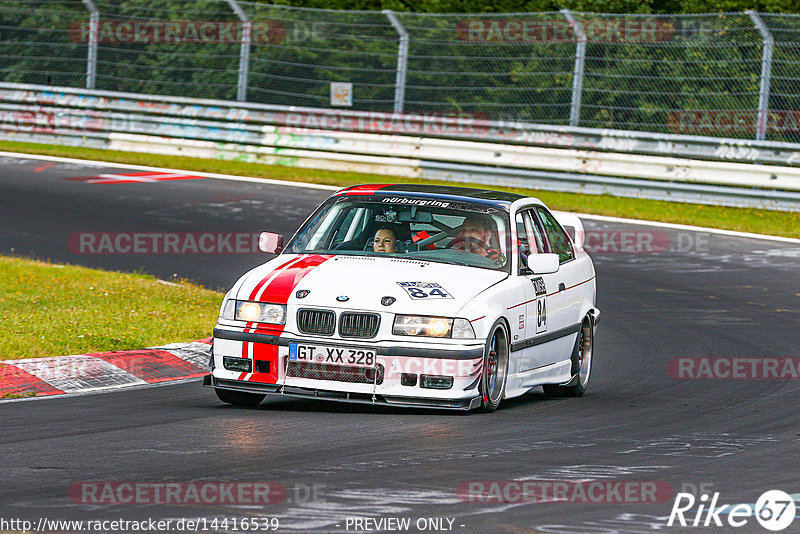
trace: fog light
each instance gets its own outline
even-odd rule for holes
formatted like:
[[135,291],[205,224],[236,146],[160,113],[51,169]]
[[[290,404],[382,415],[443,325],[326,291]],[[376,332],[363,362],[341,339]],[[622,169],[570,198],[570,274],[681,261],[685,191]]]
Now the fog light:
[[421,375],[420,378],[420,385],[422,388],[435,389],[450,389],[453,385],[453,376]]
[[251,360],[242,358],[228,357],[223,357],[223,365],[226,370],[238,372],[251,372],[252,366]]
[[412,386],[410,387],[416,386],[417,382],[417,375],[412,373],[401,373],[401,385],[406,386]]

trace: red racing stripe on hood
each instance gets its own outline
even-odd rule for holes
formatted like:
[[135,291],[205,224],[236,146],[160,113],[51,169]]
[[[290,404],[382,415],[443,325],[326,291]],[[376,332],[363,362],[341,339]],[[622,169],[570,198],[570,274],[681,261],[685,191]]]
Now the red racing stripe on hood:
[[281,304],[286,304],[293,291],[303,277],[320,265],[332,257],[331,255],[311,255],[294,264],[282,272],[269,283],[262,295],[260,301]]
[[[310,255],[290,264],[267,284],[260,297],[259,301],[280,304],[286,304],[293,291],[302,278],[318,266],[333,256],[329,255]],[[271,371],[266,377],[255,373],[251,374],[243,373],[238,380],[254,380],[269,383],[275,383],[278,379],[277,369],[279,364],[277,347],[244,342],[242,348],[242,358],[253,359],[253,366],[255,366],[255,360],[266,360],[271,362]],[[285,325],[263,325],[271,335],[279,335],[283,332]],[[252,331],[253,322],[248,324],[245,332]],[[256,324],[256,332],[260,326]],[[287,263],[280,267],[285,267]]]
[[[262,279],[253,289],[248,300],[254,301],[260,290],[273,276],[277,272],[294,262],[299,261],[304,257],[300,256],[289,260],[271,271],[265,276]],[[245,326],[244,333],[252,332],[255,324],[256,323],[248,322]],[[248,342],[243,342],[243,357],[247,358],[247,352]]]
[[282,264],[268,273],[254,288],[251,293],[249,299],[251,301],[255,299],[258,293],[261,288],[269,279],[275,272],[285,267],[299,258],[293,258]]

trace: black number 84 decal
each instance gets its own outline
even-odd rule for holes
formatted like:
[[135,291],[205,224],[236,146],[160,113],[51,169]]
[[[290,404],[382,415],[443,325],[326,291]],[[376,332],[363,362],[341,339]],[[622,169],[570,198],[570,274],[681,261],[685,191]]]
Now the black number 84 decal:
[[413,299],[444,298],[450,299],[453,298],[440,284],[429,282],[397,282],[408,294]]
[[543,332],[547,330],[547,303],[546,298],[542,297],[537,300],[537,312],[536,333]]

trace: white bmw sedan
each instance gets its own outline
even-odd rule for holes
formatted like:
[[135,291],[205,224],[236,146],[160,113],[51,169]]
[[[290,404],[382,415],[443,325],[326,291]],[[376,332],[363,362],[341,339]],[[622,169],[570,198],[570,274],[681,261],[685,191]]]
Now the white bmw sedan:
[[364,185],[342,189],[325,200],[284,247],[282,235],[263,233],[260,248],[278,256],[242,276],[224,298],[214,332],[212,374],[204,380],[224,403],[255,407],[269,394],[339,401],[413,407],[494,411],[503,399],[516,397],[540,385],[548,395],[581,396],[590,379],[595,331],[600,314],[596,306],[595,270],[582,245],[584,228],[576,215],[551,213],[538,199],[489,190],[417,185]]

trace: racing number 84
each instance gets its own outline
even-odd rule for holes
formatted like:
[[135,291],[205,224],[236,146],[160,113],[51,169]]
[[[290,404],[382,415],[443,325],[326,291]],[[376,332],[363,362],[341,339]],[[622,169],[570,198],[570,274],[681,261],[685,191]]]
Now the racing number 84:
[[438,288],[433,289],[427,293],[421,289],[416,287],[412,287],[407,289],[412,298],[427,298],[431,296],[436,296],[446,298],[449,296],[445,292]]
[[537,333],[542,332],[547,330],[547,313],[546,298],[539,298],[537,301],[537,324],[536,331]]
[[398,282],[398,284],[406,291],[410,298],[415,299],[442,298],[447,299],[451,299],[452,297],[439,283],[431,282]]

